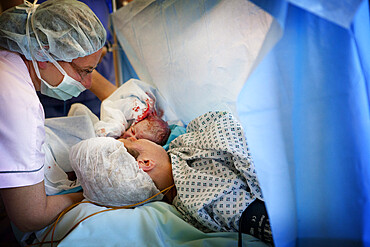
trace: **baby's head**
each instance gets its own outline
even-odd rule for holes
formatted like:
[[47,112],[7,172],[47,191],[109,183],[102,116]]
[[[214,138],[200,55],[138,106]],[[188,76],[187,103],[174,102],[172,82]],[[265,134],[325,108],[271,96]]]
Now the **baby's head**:
[[170,129],[167,122],[162,119],[156,115],[150,115],[138,123],[133,124],[130,128],[125,131],[121,137],[125,139],[130,137],[134,137],[137,139],[146,139],[158,144],[159,145],[165,145],[170,134]]

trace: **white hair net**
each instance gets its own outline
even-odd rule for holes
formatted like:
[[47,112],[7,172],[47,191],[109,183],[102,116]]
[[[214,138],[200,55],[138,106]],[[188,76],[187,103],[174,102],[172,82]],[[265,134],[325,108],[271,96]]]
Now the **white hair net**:
[[[46,50],[55,60],[70,62],[74,59],[92,54],[102,48],[106,40],[106,31],[100,21],[89,7],[85,4],[76,0],[49,0],[39,5],[30,3],[26,1],[24,4],[14,7],[4,12],[0,16],[0,46],[9,50],[23,54],[28,60],[32,60],[32,56],[36,61],[49,61],[48,57],[43,53],[42,49]],[[27,28],[29,31],[29,39],[27,36]]]
[[[96,203],[107,206],[120,206],[129,205],[141,202],[158,193],[159,191],[150,177],[147,173],[140,169],[134,157],[130,155],[122,142],[110,137],[97,137],[82,141],[72,147],[70,154],[71,165],[75,172],[82,187],[85,198]],[[163,197],[161,193],[155,200],[159,200]]]

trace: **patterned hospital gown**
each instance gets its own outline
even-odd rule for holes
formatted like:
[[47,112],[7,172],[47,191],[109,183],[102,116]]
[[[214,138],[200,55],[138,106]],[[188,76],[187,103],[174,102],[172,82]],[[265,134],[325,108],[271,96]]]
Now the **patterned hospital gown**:
[[239,122],[228,112],[209,112],[191,121],[187,128],[187,133],[180,136],[172,141],[168,152],[171,158],[173,172],[177,193],[173,203],[183,215],[186,221],[205,232],[216,231],[239,231],[238,222],[242,213],[256,198],[263,200],[252,159],[249,152],[244,132]]

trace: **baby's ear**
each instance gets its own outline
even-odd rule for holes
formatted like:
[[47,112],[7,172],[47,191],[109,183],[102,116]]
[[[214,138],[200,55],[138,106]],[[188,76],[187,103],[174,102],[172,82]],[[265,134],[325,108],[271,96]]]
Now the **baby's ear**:
[[146,172],[148,172],[152,170],[156,165],[154,161],[145,159],[143,160],[138,160],[138,164],[141,169]]

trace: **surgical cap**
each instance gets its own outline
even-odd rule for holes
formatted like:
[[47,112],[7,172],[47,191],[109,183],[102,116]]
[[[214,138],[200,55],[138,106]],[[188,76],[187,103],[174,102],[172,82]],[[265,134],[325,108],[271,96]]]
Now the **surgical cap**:
[[[127,151],[122,142],[110,137],[97,137],[82,141],[72,147],[69,155],[71,164],[82,187],[85,198],[100,205],[111,206],[119,206],[130,205],[144,201],[159,192],[149,175],[141,169],[139,167],[136,160]],[[159,200],[163,197],[161,193],[155,200]]]
[[[56,60],[70,62],[74,59],[92,54],[102,48],[106,40],[106,32],[101,22],[87,5],[77,0],[48,0],[34,8],[30,3],[20,5],[7,10],[0,15],[0,46],[8,50],[23,54],[28,60],[32,60],[32,56],[36,61],[49,61],[48,57],[43,53],[37,40],[38,38],[43,48]],[[30,45],[26,33],[27,21],[29,27]],[[30,11],[30,18],[27,18]]]

